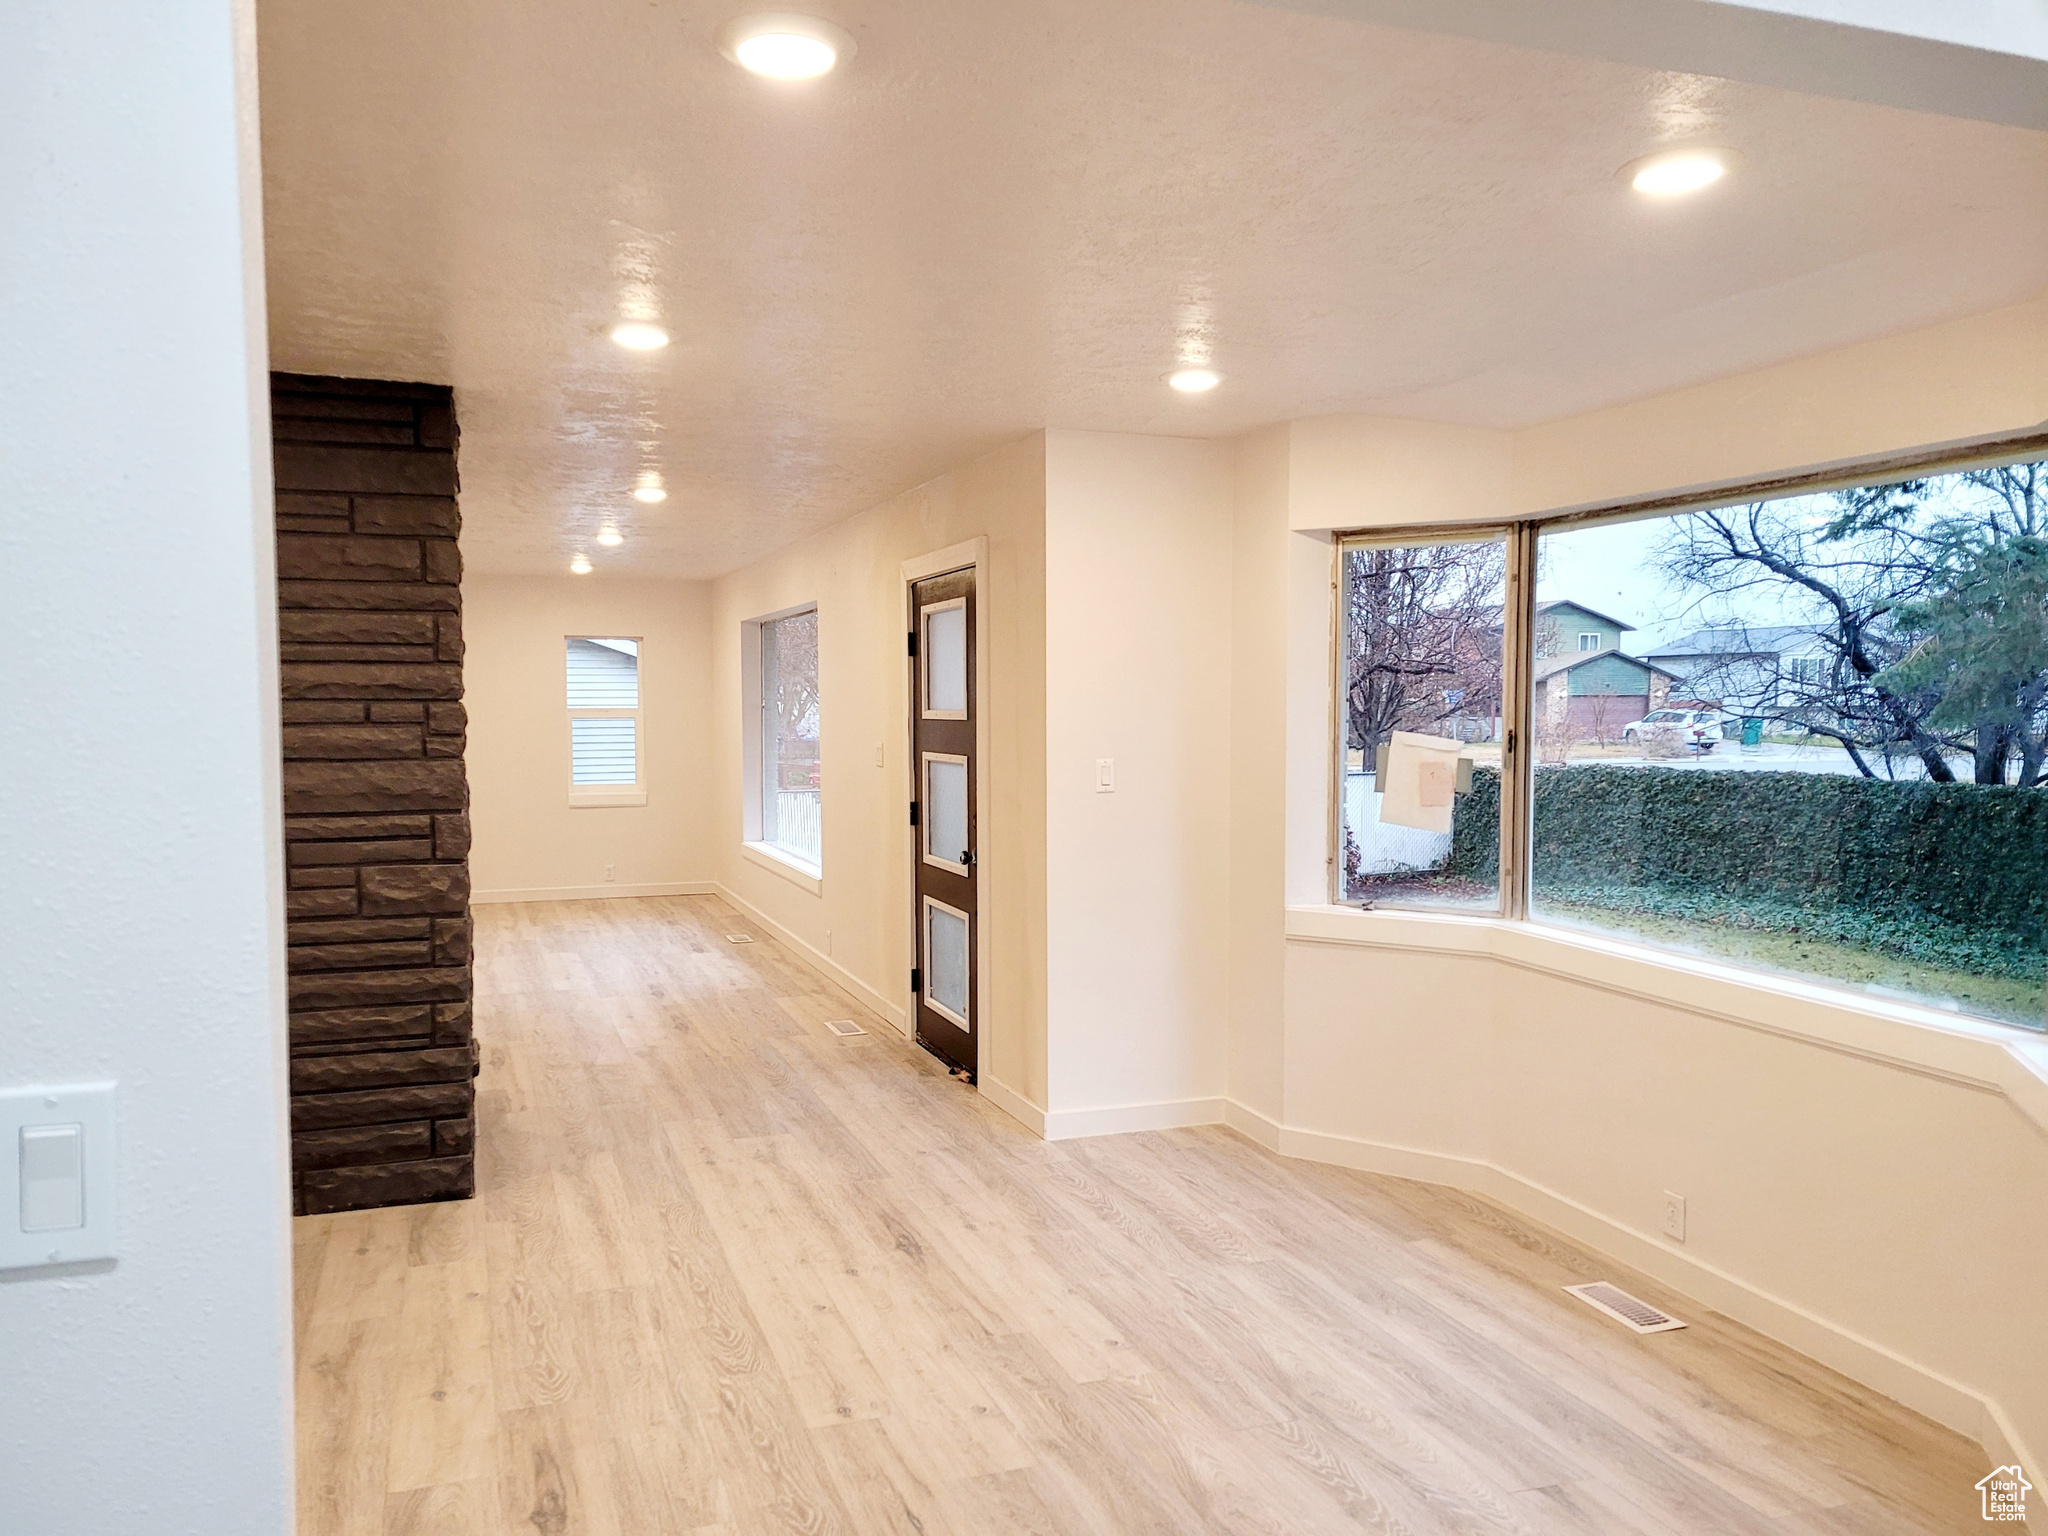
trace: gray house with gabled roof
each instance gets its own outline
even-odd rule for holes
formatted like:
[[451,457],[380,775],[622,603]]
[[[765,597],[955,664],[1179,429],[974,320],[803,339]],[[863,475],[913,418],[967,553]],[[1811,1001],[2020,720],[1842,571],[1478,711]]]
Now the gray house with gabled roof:
[[1715,703],[1731,715],[1767,717],[1807,699],[1825,681],[1834,658],[1824,635],[1810,626],[1778,626],[1705,627],[1657,647],[1647,658],[1682,681],[1674,691],[1706,703]]

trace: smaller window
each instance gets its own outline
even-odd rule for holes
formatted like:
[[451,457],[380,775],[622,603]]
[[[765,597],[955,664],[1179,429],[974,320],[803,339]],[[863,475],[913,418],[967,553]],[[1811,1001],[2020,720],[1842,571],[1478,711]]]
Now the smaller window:
[[586,807],[644,805],[646,800],[641,747],[639,640],[631,638],[568,637],[566,641],[566,697],[569,725],[569,793],[571,806]]
[[1578,649],[1582,652],[1593,652],[1602,649],[1601,635],[1597,632],[1581,632],[1578,636]]
[[[1503,747],[1503,611],[1506,546],[1501,535],[1406,544],[1359,541],[1341,553],[1343,718],[1338,765],[1341,861],[1335,873],[1338,898],[1379,906],[1500,909],[1496,799],[1469,793],[1475,766],[1498,764]],[[1560,649],[1565,631],[1552,632]]]
[[822,875],[822,787],[818,613],[815,607],[752,623],[758,649],[757,699],[759,711],[758,774],[750,796],[749,839],[815,878]]

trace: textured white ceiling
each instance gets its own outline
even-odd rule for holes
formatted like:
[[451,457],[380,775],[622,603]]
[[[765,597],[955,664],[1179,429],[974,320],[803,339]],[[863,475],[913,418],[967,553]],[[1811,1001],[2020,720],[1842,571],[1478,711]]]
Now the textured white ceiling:
[[[722,59],[711,35],[743,6],[651,0],[262,0],[260,35],[272,351],[284,369],[447,381],[460,392],[466,552],[474,571],[557,571],[581,548],[604,570],[703,577],[733,568],[1039,425],[1194,435],[1230,435],[1273,420],[1352,410],[1517,427],[2014,301],[2048,288],[2048,135],[1218,0],[849,0],[821,9],[860,41],[850,66],[806,87],[760,82]],[[1644,152],[1692,140],[1733,147],[1739,173],[1697,199],[1653,205],[1630,193],[1615,171]],[[604,339],[617,316],[655,312],[677,338],[663,353],[630,355]],[[1213,396],[1180,397],[1160,381],[1180,359],[1211,361],[1227,378]],[[626,494],[647,465],[667,476],[670,500],[647,508]],[[627,534],[616,551],[589,542],[607,519]]]

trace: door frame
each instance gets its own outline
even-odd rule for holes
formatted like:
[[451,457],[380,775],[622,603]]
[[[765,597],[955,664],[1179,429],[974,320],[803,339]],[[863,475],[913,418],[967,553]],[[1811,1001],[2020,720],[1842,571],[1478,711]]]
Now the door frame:
[[[972,980],[977,1092],[985,1092],[990,1056],[986,982],[995,904],[989,872],[1001,862],[988,857],[991,802],[986,791],[989,759],[989,652],[986,644],[989,564],[987,537],[979,536],[902,561],[897,613],[908,621],[915,582],[971,568],[975,586],[972,638],[975,660],[975,755],[973,788],[978,814],[975,856],[976,922]],[[898,807],[903,819],[903,890],[906,949],[897,972],[905,1004],[900,1028],[915,1043],[917,996],[908,983],[917,958],[922,910],[916,895],[916,873],[922,850],[922,829],[909,824],[907,807],[921,795],[920,766],[915,743],[915,711],[920,701],[910,656],[900,651],[898,717],[902,727],[898,745],[903,764]]]

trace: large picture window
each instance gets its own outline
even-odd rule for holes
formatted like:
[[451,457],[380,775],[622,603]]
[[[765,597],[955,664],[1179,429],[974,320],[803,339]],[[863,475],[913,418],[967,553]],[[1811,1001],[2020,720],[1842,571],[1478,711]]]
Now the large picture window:
[[760,778],[757,792],[759,842],[818,873],[822,864],[819,661],[817,610],[811,608],[759,623]]
[[[1381,905],[1462,904],[1505,911],[2029,1027],[2048,1023],[2048,462],[2018,463],[1608,522],[1556,521],[1506,543],[1508,569],[1481,601],[1478,575],[1453,576],[1482,543],[1343,547],[1347,740],[1340,804],[1339,898]],[[1383,733],[1405,729],[1453,767],[1447,829],[1405,868],[1353,786]],[[1448,629],[1477,635],[1485,603],[1526,576],[1533,600],[1505,605],[1493,675],[1523,679],[1490,743],[1475,725],[1452,726],[1441,682]],[[1376,670],[1400,680],[1400,725],[1370,713]]]

